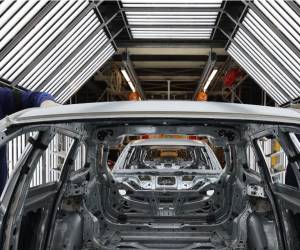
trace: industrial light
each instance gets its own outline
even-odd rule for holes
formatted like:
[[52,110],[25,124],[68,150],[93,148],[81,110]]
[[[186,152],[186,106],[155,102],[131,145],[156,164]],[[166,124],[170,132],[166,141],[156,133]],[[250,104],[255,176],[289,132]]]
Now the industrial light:
[[[75,18],[88,4],[87,2],[78,2],[70,3],[60,2],[53,7],[41,21],[29,31],[7,55],[1,60],[0,65],[0,75],[1,77],[10,81],[14,81],[17,76],[50,44],[68,24],[72,22]],[[14,16],[18,16],[18,12],[14,12]],[[11,33],[7,33],[7,35],[11,36]],[[1,22],[3,17],[1,17],[0,20]],[[9,13],[9,9],[8,11],[5,13]]]
[[[151,11],[151,16],[165,16],[163,17],[179,15],[184,16],[188,15],[189,16],[198,16],[196,17],[203,16],[209,16],[209,17],[218,15],[218,12],[214,11],[208,12],[185,12],[179,11],[181,12],[167,11],[153,11],[152,13]],[[146,15],[149,15],[149,12],[145,11],[138,11],[134,12],[130,11],[126,11],[126,16],[134,16],[139,15],[143,17]]]
[[288,37],[291,42],[295,44],[298,49],[300,46],[300,36],[297,30],[299,26],[293,21],[291,23],[287,21],[288,14],[284,11],[280,13],[273,7],[271,1],[266,1],[266,3],[263,1],[259,1],[255,0],[254,3],[268,18],[271,22],[275,24],[278,29],[287,37]]
[[[279,101],[272,92],[275,86],[274,82],[280,82],[280,87],[279,92],[287,96],[291,99],[296,99],[300,94],[300,89],[297,84],[300,77],[299,72],[296,70],[297,66],[297,62],[300,58],[289,50],[284,48],[282,39],[269,29],[268,30],[262,21],[254,12],[250,10],[244,19],[243,24],[245,28],[240,28],[236,34],[234,40],[236,44],[242,48],[248,54],[247,56],[250,61],[255,61],[259,66],[265,70],[265,73],[263,73],[268,80],[268,88],[267,92],[277,103],[282,104],[287,101]],[[263,81],[258,81],[261,86]],[[257,44],[256,40],[262,44]],[[251,72],[251,76],[253,77],[253,72]],[[245,64],[241,66],[245,68]]]
[[61,63],[81,44],[87,39],[87,37],[101,24],[97,20],[95,15],[91,12],[84,18],[70,31],[68,35],[57,44],[37,65],[29,74],[18,82],[17,80],[18,85],[30,89],[38,87]]
[[[16,2],[12,7],[10,11],[7,12],[2,16],[7,15],[8,17],[5,24],[5,22],[4,18],[1,18],[0,25],[2,28],[2,41],[0,41],[0,49],[1,49],[20,31],[38,12],[42,8],[46,5],[47,1],[38,1],[38,4],[34,1],[29,1],[25,4],[21,1],[19,1],[19,3]],[[10,1],[5,1],[5,3],[2,3],[1,7],[5,10],[9,5],[6,4],[11,4]],[[22,8],[15,15],[15,9],[18,9],[18,4],[23,4],[24,4]],[[3,24],[4,22],[4,26],[2,26]],[[14,9],[13,11],[11,10]],[[1,16],[1,12],[0,15]]]
[[121,72],[126,80],[128,84],[132,91],[132,92],[136,92],[136,90],[132,82],[131,81],[130,77],[128,75],[127,71],[125,69],[121,69]]
[[[89,58],[93,55],[95,51],[99,49],[107,41],[107,37],[105,36],[103,32],[101,32],[98,34],[90,40],[82,50],[72,58],[70,62],[64,66],[60,72],[47,84],[51,84],[52,88],[48,88],[42,91],[50,92],[51,91],[55,92],[60,86],[62,83],[68,81],[72,76],[85,62]],[[56,83],[61,83],[59,84],[54,84]]]
[[119,188],[119,193],[121,196],[125,196],[126,194],[126,190],[120,189]]
[[205,93],[206,91],[209,86],[211,82],[215,76],[218,70],[216,69],[214,69],[210,75],[207,81],[204,86],[203,90],[204,90]]
[[246,28],[264,45],[267,50],[283,64],[298,81],[300,81],[300,74],[298,69],[299,67],[299,62],[300,58],[289,48],[286,43],[284,43],[282,39],[278,36],[264,23],[262,19],[257,16],[253,11],[249,11],[249,12],[243,22]]
[[[237,33],[237,34],[235,38],[238,43],[239,43],[241,47],[243,47],[250,56],[261,65],[261,67],[265,68],[270,76],[274,79],[275,79],[279,82],[283,83],[282,86],[285,91],[293,98],[295,98],[300,95],[300,90],[284,72],[271,58],[267,56],[267,54],[254,43],[254,41],[241,30]],[[284,87],[287,86],[287,88]]]
[[264,73],[259,70],[250,60],[248,57],[243,54],[243,52],[238,49],[236,45],[232,43],[228,48],[228,52],[246,71],[269,95],[279,104],[283,104],[287,102],[288,102],[288,100],[277,87],[273,85],[271,81],[266,77]]
[[60,93],[55,93],[57,101],[63,103],[67,100],[75,93],[76,93],[83,84],[101,67],[115,51],[112,45],[110,44],[100,53],[99,53],[97,57],[92,60],[88,66],[79,74],[70,83],[68,88],[64,88]]
[[[220,0],[211,0],[213,1],[205,0],[153,0],[150,4],[148,0],[135,1],[137,0],[122,0],[122,6],[129,9],[125,12],[128,23],[131,27],[131,31],[133,38],[142,39],[209,39],[212,32],[212,28],[215,23],[218,13],[217,9],[204,9],[207,8],[220,8],[222,1]],[[203,8],[203,11],[181,11],[183,7],[194,8]],[[160,26],[166,26],[167,32],[154,32],[159,30]],[[152,8],[155,7],[162,11],[147,11],[147,8]],[[137,26],[142,24],[143,28],[139,28],[139,32],[132,26]],[[177,29],[175,28],[179,25],[187,26],[186,28]],[[199,28],[187,28],[190,26],[194,26],[199,24]],[[189,30],[191,34],[185,35],[185,30]],[[168,7],[175,8],[171,11],[168,11]],[[136,8],[134,12],[132,8]],[[179,11],[175,11],[177,7]]]

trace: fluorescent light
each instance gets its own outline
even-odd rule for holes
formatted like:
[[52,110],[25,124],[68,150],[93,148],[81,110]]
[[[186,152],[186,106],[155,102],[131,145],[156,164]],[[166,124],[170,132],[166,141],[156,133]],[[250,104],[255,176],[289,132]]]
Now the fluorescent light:
[[80,23],[81,27],[76,31],[77,27],[74,28],[74,31],[70,32],[46,57],[24,78],[17,84],[21,86],[24,85],[24,87],[28,86],[29,89],[35,87],[35,88],[39,86],[56,68],[60,66],[64,59],[66,59],[82,42],[86,40],[86,39],[100,24],[93,25],[96,20],[89,24],[89,23],[86,19],[82,19],[84,23]]
[[[0,41],[0,49],[1,49],[19,32],[38,12],[47,2],[45,1],[39,1],[36,5],[35,1],[29,1],[27,2],[28,4],[27,5],[23,5],[24,7],[14,15],[11,18],[2,28],[2,41]],[[9,2],[11,1],[7,1],[5,2]]]
[[153,12],[141,11],[133,12],[129,11],[127,12],[126,10],[126,15],[129,16],[141,15],[143,16],[147,15],[151,17],[154,16],[158,15],[169,16],[180,15],[205,16],[217,16],[218,12],[183,12],[165,11]]
[[101,67],[114,52],[115,51],[111,44],[110,44],[89,64],[83,71],[82,69],[82,73],[77,76],[76,77],[69,85],[68,87],[63,89],[59,94],[57,94],[56,100],[62,103],[63,103],[69,99],[73,94],[77,92],[86,81]]
[[136,92],[136,90],[134,86],[130,80],[128,83],[132,91],[132,92]]
[[215,20],[215,18],[205,18],[189,17],[185,18],[180,16],[174,16],[172,17],[167,18],[159,17],[138,17],[140,18],[128,17],[127,19],[129,23],[134,22],[146,22],[144,23],[153,22],[161,22],[165,23],[166,21],[169,22],[178,22],[178,25],[182,23],[183,22],[187,22],[206,23],[213,23]]
[[244,48],[247,53],[263,68],[265,68],[269,75],[277,82],[281,82],[281,86],[293,99],[297,98],[300,94],[300,90],[297,86],[271,58],[260,48],[257,45],[243,30],[239,30],[235,37],[236,42],[238,42],[240,46]]
[[250,11],[245,18],[243,23],[247,29],[251,31],[256,37],[269,51],[275,57],[284,65],[286,69],[290,71],[299,82],[300,80],[300,72],[298,72],[299,65],[300,59],[271,29],[252,11]]
[[163,21],[153,21],[150,19],[151,20],[143,21],[139,20],[129,21],[129,24],[132,25],[177,25],[175,26],[182,25],[214,25],[215,21],[216,20],[201,22],[203,21],[192,21],[194,20],[186,21],[181,21],[179,22],[178,20],[170,21],[167,20]]
[[136,92],[136,90],[132,82],[131,81],[129,76],[128,75],[127,71],[125,69],[121,69],[121,72],[126,80],[128,84],[132,91],[132,92]]
[[144,19],[148,18],[152,20],[153,19],[160,19],[167,20],[176,18],[177,20],[188,19],[210,20],[214,20],[216,15],[195,15],[179,15],[175,13],[176,14],[170,15],[152,15],[150,16],[146,14],[142,15],[138,14],[139,15],[127,15],[127,19],[129,20],[130,19],[134,20],[137,19]]
[[[43,91],[50,92],[54,92],[61,87],[63,83],[68,81],[72,76],[85,62],[89,58],[94,54],[93,52],[99,49],[107,41],[107,37],[106,36],[103,32],[99,32],[96,36],[92,38],[84,48],[77,54],[73,57],[71,61],[66,64],[64,68],[62,68],[60,72],[48,83],[51,88],[43,89]],[[57,84],[51,84],[53,83],[59,83]]]
[[8,77],[9,81],[13,81],[29,64],[31,62],[50,44],[50,42],[54,40],[60,33],[63,30],[74,20],[76,16],[80,14],[86,6],[86,4],[77,3],[75,2],[73,6],[69,6],[69,8],[57,21],[49,30],[45,31],[45,33],[35,42],[31,48],[26,45],[28,50],[22,55],[5,75],[5,77]]
[[192,7],[211,8],[219,8],[221,4],[180,4],[166,4],[162,3],[154,4],[153,3],[147,4],[141,4],[138,3],[134,4],[123,4],[123,7],[142,7],[180,7],[178,8],[184,7],[188,7],[192,8]]
[[204,86],[203,90],[204,90],[205,93],[206,91],[209,86],[211,82],[215,76],[218,70],[216,69],[214,69],[210,75],[207,81]]
[[[190,4],[195,3],[199,4],[204,3],[220,3],[223,1],[221,0],[176,0],[176,2],[180,4],[183,3],[188,3]],[[145,3],[149,3],[149,0],[122,0],[122,3],[132,4],[133,3],[141,3],[141,4]],[[155,3],[174,3],[174,0],[153,0],[150,2]]]
[[146,27],[141,28],[135,27],[136,28],[131,28],[132,31],[152,31],[150,32],[157,31],[175,31],[173,32],[182,31],[201,31],[211,32],[212,30],[212,28],[179,28],[169,27],[165,28],[155,27]]
[[[148,28],[131,28],[133,38],[142,39],[154,39],[158,38],[169,39],[209,39],[211,35],[212,29],[197,29],[202,33],[198,35],[191,34],[185,35],[183,31],[193,29],[187,28],[181,28],[181,32],[177,32],[178,25],[189,25],[192,27],[196,25],[214,26],[218,13],[217,9],[212,11],[204,8],[209,7],[221,8],[222,0],[211,0],[213,1],[205,0],[155,0],[151,1],[147,0],[122,0],[123,7],[129,7],[129,10],[125,12],[129,25],[139,25],[148,26],[150,32],[150,29],[155,29],[155,26],[164,25],[168,30],[162,34],[153,32],[149,33],[142,33],[148,29]],[[203,8],[203,11],[180,11],[182,7],[194,8],[196,7]],[[152,12],[146,8],[158,7],[162,11],[156,11]],[[131,11],[130,7],[141,7],[140,11]],[[174,7],[174,11],[168,11],[166,7]],[[133,32],[138,30],[142,32],[135,33]],[[179,11],[175,11],[177,7]],[[209,31],[206,33],[202,31]]]
[[259,1],[255,0],[254,3],[268,18],[287,38],[298,48],[300,48],[300,36],[298,35],[296,30],[291,27],[284,18],[281,17],[273,8],[268,5],[268,3],[264,3],[264,1]]
[[130,82],[130,79],[125,69],[121,69],[121,71],[123,75],[127,82]]
[[237,48],[235,44],[231,44],[228,50],[228,52],[246,71],[270,96],[279,104],[284,104],[282,103],[288,102],[288,100],[276,86],[274,86],[272,82],[266,77],[264,73],[259,70],[249,59],[249,57],[247,57]]

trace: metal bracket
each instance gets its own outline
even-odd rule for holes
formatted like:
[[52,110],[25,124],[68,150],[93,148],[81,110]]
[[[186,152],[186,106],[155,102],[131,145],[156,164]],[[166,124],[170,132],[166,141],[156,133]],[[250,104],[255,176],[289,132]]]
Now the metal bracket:
[[247,195],[251,196],[258,197],[266,198],[265,192],[263,187],[256,185],[247,185]]
[[81,196],[87,193],[87,189],[86,182],[83,183],[83,184],[79,186],[78,184],[70,183],[68,186],[66,191],[64,195],[66,197],[77,196]]

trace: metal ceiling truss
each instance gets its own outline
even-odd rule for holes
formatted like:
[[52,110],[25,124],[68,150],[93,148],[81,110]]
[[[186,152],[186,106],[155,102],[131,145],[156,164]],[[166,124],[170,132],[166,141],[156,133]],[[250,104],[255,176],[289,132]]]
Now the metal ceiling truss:
[[[118,47],[167,47],[171,44],[179,48],[226,48],[228,52],[243,69],[280,105],[298,101],[300,96],[300,6],[298,1],[243,1],[244,8],[239,18],[234,18],[226,9],[227,1],[216,0],[212,1],[204,0],[187,1],[181,0],[176,1],[162,0],[145,1],[123,0],[115,2],[115,13],[105,20],[101,12],[97,7],[105,1],[13,1],[5,0],[0,3],[0,27],[1,31],[0,50],[0,77],[2,85],[6,85],[19,89],[26,89],[46,91],[56,96],[58,101],[64,102],[80,88],[111,56]],[[110,24],[118,15],[125,25],[120,29],[116,29],[112,32]],[[225,16],[234,25],[233,30],[229,31],[220,26],[221,19]],[[223,41],[213,40],[218,29],[228,40],[227,46]],[[125,29],[130,40],[120,40],[116,41],[116,37]]]
[[224,48],[227,42],[223,41],[218,41],[203,39],[185,39],[187,40],[179,39],[181,40],[176,39],[172,39],[172,41],[167,39],[136,39],[132,40],[121,40],[117,41],[118,47],[125,48],[171,48],[169,47],[176,48]]

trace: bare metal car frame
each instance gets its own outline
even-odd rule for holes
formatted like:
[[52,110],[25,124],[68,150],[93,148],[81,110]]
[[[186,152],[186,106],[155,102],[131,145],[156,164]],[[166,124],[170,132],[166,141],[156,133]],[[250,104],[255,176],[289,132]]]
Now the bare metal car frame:
[[[0,140],[2,145],[24,132],[39,131],[36,137],[29,140],[30,145],[26,149],[7,185],[2,197],[0,210],[1,250],[30,249],[205,249],[299,249],[299,228],[296,223],[300,212],[299,172],[300,158],[289,133],[300,134],[300,114],[293,110],[244,105],[186,102],[134,102],[73,105],[56,108],[26,110],[6,118],[0,122],[1,131]],[[202,135],[211,137],[214,144],[224,148],[226,163],[225,170],[217,181],[200,185],[194,194],[186,197],[183,191],[175,193],[178,213],[174,214],[151,214],[158,198],[143,197],[143,192],[132,190],[125,197],[119,194],[119,189],[107,164],[110,146],[118,144],[124,135],[159,134],[171,134]],[[56,132],[72,137],[74,141],[65,161],[59,182],[30,189],[30,182],[37,162]],[[258,141],[261,137],[278,138],[287,156],[297,182],[298,187],[273,183]],[[74,161],[80,142],[86,145],[86,164],[79,170],[74,172]],[[259,174],[250,169],[247,160],[246,149],[251,144],[258,160]],[[207,198],[204,193],[208,190],[214,190],[214,195]],[[30,215],[32,220],[25,219]]]

